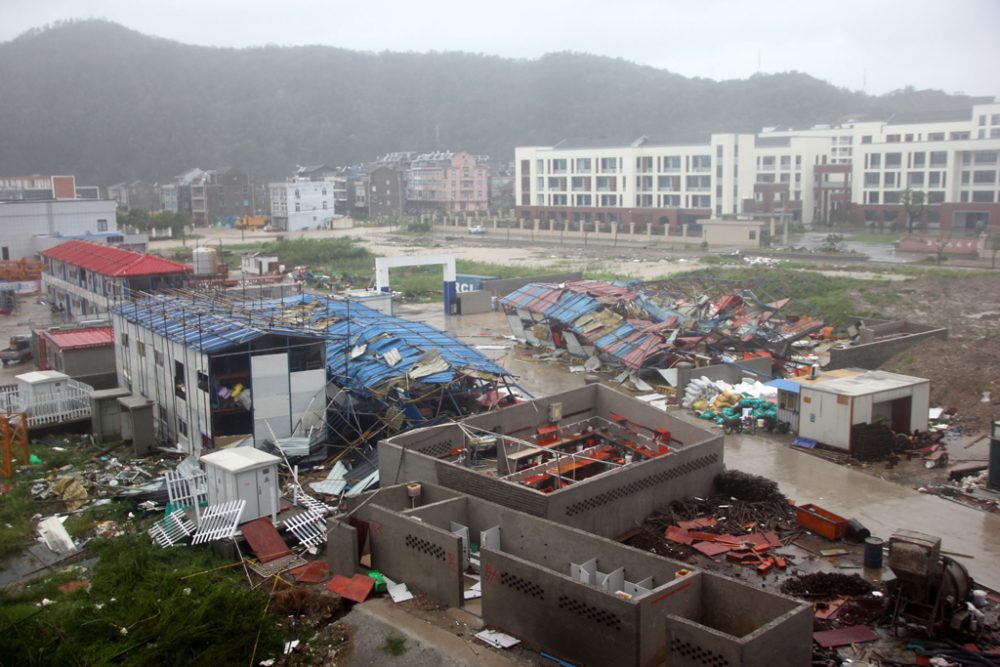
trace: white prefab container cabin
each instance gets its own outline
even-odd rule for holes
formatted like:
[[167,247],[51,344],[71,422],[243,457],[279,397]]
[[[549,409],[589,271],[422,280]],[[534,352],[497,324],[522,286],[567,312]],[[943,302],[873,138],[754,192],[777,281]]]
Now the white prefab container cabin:
[[241,446],[219,450],[200,457],[206,471],[208,505],[214,505],[232,501],[244,500],[246,504],[239,523],[244,523],[269,514],[275,521],[279,505],[279,496],[277,466],[280,461],[278,457],[251,447]]
[[211,303],[171,296],[159,296],[115,308],[112,316],[116,345],[116,367],[119,385],[156,403],[154,422],[157,440],[194,455],[248,436],[259,446],[263,441],[309,433],[312,428],[323,428],[327,377],[324,339],[319,335],[260,318],[249,322],[246,316],[213,311]]
[[852,426],[886,420],[895,432],[925,431],[928,426],[929,394],[929,380],[882,371],[859,371],[854,374],[811,383],[802,381],[799,396],[799,436],[848,452],[852,451]]

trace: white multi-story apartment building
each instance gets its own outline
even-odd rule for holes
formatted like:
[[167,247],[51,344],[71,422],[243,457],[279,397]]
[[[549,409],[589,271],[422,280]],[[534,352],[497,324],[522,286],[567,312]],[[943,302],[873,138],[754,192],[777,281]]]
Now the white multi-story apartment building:
[[315,181],[299,179],[269,184],[271,209],[271,225],[277,229],[288,231],[294,231],[324,227],[335,217],[335,198],[338,187],[342,188],[347,186],[327,181]]
[[783,216],[808,224],[834,221],[889,225],[905,221],[904,190],[923,192],[927,204],[918,223],[926,229],[975,234],[989,228],[1000,229],[1000,100],[959,111],[898,114],[886,121],[848,121],[801,130],[771,127],[756,134],[713,134],[708,142],[675,144],[642,137],[630,143],[565,142],[549,147],[521,147],[516,149],[517,211],[521,219],[568,225],[646,224],[664,234],[680,233],[681,225],[713,216],[736,214]]

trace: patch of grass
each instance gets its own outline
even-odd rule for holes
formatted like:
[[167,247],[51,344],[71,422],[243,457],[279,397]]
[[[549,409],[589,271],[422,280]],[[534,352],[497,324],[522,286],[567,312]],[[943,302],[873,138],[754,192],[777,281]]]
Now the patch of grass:
[[[0,592],[0,652],[6,664],[33,665],[119,664],[126,665],[196,665],[249,664],[259,632],[256,654],[259,659],[279,654],[282,639],[274,622],[264,613],[267,597],[263,590],[249,590],[239,569],[227,568],[183,580],[182,576],[197,573],[226,564],[207,549],[184,547],[164,549],[152,545],[145,533],[94,544],[98,560],[90,580],[91,588],[67,594],[58,593],[56,583],[67,579],[66,573],[12,592]],[[38,606],[43,597],[55,601],[47,606]]]
[[36,510],[36,504],[30,493],[30,486],[25,483],[14,485],[14,489],[0,496],[0,562],[19,552],[33,541],[34,522],[30,519]]
[[384,652],[390,655],[397,656],[403,655],[407,650],[405,638],[397,635],[388,635],[385,640],[381,649]]

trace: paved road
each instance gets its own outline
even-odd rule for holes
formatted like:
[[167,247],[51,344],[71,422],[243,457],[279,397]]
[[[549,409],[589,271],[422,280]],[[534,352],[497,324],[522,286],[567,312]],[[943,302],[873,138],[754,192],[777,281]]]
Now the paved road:
[[1000,589],[1000,516],[971,509],[937,496],[922,494],[912,489],[789,448],[785,445],[752,436],[726,436],[725,459],[727,467],[777,480],[783,493],[799,503],[812,502],[841,515],[861,521],[874,535],[886,538],[898,529],[915,530],[942,537],[942,550],[968,554],[974,558],[958,558],[978,583],[996,590]]

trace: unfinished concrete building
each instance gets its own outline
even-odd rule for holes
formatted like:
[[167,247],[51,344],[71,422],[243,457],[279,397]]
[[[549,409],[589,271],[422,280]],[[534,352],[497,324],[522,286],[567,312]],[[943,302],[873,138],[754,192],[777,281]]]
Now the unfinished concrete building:
[[353,575],[363,559],[395,581],[404,582],[442,603],[480,615],[487,626],[504,630],[542,650],[590,665],[650,665],[732,667],[794,667],[809,663],[811,652],[812,612],[810,604],[768,592],[563,525],[431,484],[415,483],[385,488],[355,500],[354,510],[341,521],[331,521],[327,557],[335,573]]
[[414,480],[438,484],[605,537],[614,537],[635,526],[636,518],[648,515],[655,508],[684,497],[710,493],[714,477],[723,469],[723,436],[685,422],[605,386],[595,384],[467,418],[460,422],[409,431],[379,442],[379,471],[383,486]]

